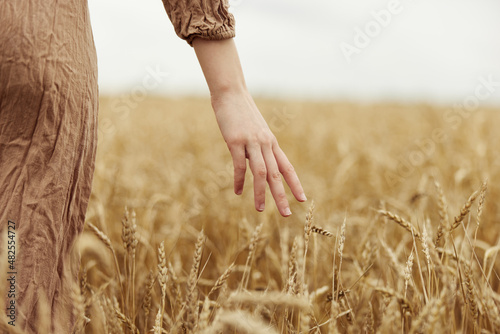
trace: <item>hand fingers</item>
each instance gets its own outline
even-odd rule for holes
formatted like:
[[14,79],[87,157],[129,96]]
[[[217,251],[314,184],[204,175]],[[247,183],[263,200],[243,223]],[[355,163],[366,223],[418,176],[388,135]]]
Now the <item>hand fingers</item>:
[[255,208],[259,211],[263,211],[265,207],[265,196],[266,184],[267,170],[266,165],[263,158],[260,146],[253,146],[251,147],[247,147],[247,151],[249,158],[249,162],[250,168],[253,174],[254,184],[254,194]]
[[246,169],[246,155],[244,146],[238,146],[230,150],[232,156],[234,169],[234,191],[238,196],[242,193],[244,185]]
[[291,212],[283,184],[281,176],[275,156],[271,147],[266,146],[262,149],[267,170],[267,181],[270,187],[271,192],[281,215],[285,217],[290,216]]
[[297,175],[292,165],[289,161],[285,154],[276,143],[273,147],[274,156],[276,157],[277,164],[280,172],[283,176],[286,182],[289,186],[294,196],[298,201],[303,202],[307,200],[307,199]]

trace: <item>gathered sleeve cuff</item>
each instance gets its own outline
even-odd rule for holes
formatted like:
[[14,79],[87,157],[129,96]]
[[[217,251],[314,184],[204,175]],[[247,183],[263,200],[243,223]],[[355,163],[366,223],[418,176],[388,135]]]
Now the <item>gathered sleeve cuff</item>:
[[182,39],[186,40],[191,47],[194,38],[198,37],[211,40],[219,40],[235,37],[235,21],[233,15],[228,11],[229,5],[227,0],[162,0],[166,11],[174,27],[176,34]]

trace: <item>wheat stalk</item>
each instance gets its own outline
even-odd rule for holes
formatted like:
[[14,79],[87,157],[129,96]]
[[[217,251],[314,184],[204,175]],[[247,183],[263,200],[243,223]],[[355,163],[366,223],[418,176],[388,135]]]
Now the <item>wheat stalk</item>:
[[112,253],[114,261],[116,272],[118,278],[118,282],[120,286],[120,292],[122,303],[122,305],[125,305],[124,290],[122,281],[122,277],[115,250],[114,249],[111,243],[111,241],[107,235],[90,222],[87,222],[87,224],[91,229],[96,236],[103,242]]
[[245,266],[245,270],[241,282],[240,286],[240,290],[245,289],[247,288],[250,275],[251,267],[251,262],[253,261],[253,257],[255,253],[256,247],[263,225],[263,223],[259,224],[252,235],[249,245],[249,254],[248,254]]
[[209,296],[211,295],[223,286],[228,279],[232,272],[234,268],[234,263],[232,263],[217,280],[214,285],[210,291],[207,296]]
[[155,318],[155,323],[152,330],[153,330],[154,334],[162,334],[162,313],[160,309],[159,309]]
[[382,210],[377,211],[384,216],[390,219],[395,222],[408,231],[416,238],[421,239],[421,238],[420,234],[410,222],[396,214],[392,213],[393,212]]
[[127,254],[124,260],[126,270],[127,282],[131,282],[130,284],[131,286],[126,289],[126,301],[128,306],[131,297],[132,298],[131,305],[131,315],[132,319],[135,319],[135,263],[136,249],[138,242],[136,234],[136,227],[137,229],[135,210],[132,211],[131,218],[128,210],[125,205],[124,215],[122,219],[122,239],[124,248]]
[[161,309],[159,323],[158,327],[162,328],[162,323],[165,312],[166,293],[167,289],[167,283],[168,277],[166,265],[166,256],[164,246],[164,242],[163,240],[158,248],[158,280],[161,290],[161,297],[162,295],[161,304]]
[[190,273],[187,283],[187,292],[185,304],[186,306],[186,327],[189,333],[193,331],[197,324],[197,312],[198,314],[197,297],[196,288],[199,270],[205,237],[203,229],[199,232],[196,244],[193,258],[193,262]]
[[143,308],[145,316],[144,332],[146,332],[148,323],[149,315],[151,308],[151,303],[152,299],[151,298],[153,288],[155,280],[155,276],[152,270],[150,270],[146,279],[146,290],[143,301]]
[[126,316],[116,307],[115,306],[115,311],[118,319],[123,322],[132,333],[136,334],[140,334],[140,332],[131,319]]
[[435,246],[438,247],[440,246],[440,243],[444,234],[445,229],[448,229],[449,223],[447,201],[442,188],[440,184],[436,180],[434,183],[436,188],[438,192],[439,199],[438,204],[440,220],[440,224],[439,224],[435,241]]
[[311,228],[311,232],[315,233],[328,237],[333,237],[334,235],[330,232],[318,226],[314,226],[314,224]]
[[343,258],[343,254],[345,243],[346,223],[347,220],[345,216],[342,224],[341,228],[339,244],[338,249],[339,259],[338,276],[337,291],[336,296],[338,296],[340,290],[341,284],[341,271]]
[[172,265],[170,261],[167,263],[168,271],[169,276],[170,274],[170,279],[172,287],[175,293],[175,301],[176,303],[182,300],[182,295],[181,288],[179,282],[179,280]]
[[457,215],[454,219],[454,221],[450,229],[450,232],[457,228],[461,223],[470,211],[472,205],[476,199],[479,193],[478,191],[474,191],[472,194],[464,204],[460,211],[459,215]]
[[473,258],[477,241],[477,233],[479,229],[480,225],[481,219],[487,188],[487,180],[485,180],[482,184],[480,191],[478,205],[476,219],[476,226],[474,234],[473,248],[470,261],[472,265],[472,262]]
[[312,230],[314,214],[314,207],[315,209],[314,201],[311,201],[310,207],[308,212],[306,216],[306,220],[304,228],[304,249],[303,260],[302,277],[305,277],[306,263],[308,248],[309,241]]
[[364,329],[366,334],[375,334],[374,324],[375,326],[374,319],[373,306],[371,302],[371,300],[368,304],[368,310],[367,314],[365,318],[365,322]]
[[479,315],[478,307],[476,301],[476,299],[474,291],[474,287],[472,279],[472,275],[470,267],[467,265],[465,265],[464,276],[465,274],[465,279],[464,283],[466,286],[466,302],[469,306],[469,310],[473,318],[475,323],[476,323]]
[[404,272],[403,272],[405,288],[404,291],[404,295],[406,298],[407,289],[412,277],[412,272],[414,257],[413,248],[408,258]]

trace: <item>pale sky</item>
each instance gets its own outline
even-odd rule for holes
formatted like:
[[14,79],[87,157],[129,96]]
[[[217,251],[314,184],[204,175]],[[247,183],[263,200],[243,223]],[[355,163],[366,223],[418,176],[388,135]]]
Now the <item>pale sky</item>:
[[[416,101],[446,103],[461,102],[473,95],[485,81],[489,83],[480,96],[481,103],[500,105],[500,0],[416,0],[378,0],[233,0],[231,8],[236,20],[236,42],[250,91],[256,96],[320,99],[347,99],[355,101]],[[208,95],[208,90],[193,50],[186,42],[177,37],[160,0],[89,0],[91,16],[99,62],[99,81],[102,94],[111,93],[129,94],[152,69],[168,73],[158,87],[150,91],[154,94],[183,95]]]

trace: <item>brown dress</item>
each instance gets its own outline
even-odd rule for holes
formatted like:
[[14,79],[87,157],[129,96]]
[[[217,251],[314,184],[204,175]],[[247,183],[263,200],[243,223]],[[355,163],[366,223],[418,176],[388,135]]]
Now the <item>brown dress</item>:
[[[98,90],[97,85],[97,62],[88,9],[86,0],[0,0],[0,227],[1,237],[0,244],[1,267],[0,278],[15,276],[14,294],[7,295],[12,286],[8,285],[4,295],[6,307],[15,301],[15,327],[26,329],[28,333],[37,333],[38,302],[44,296],[52,308],[42,313],[50,315],[51,332],[60,334],[74,332],[75,315],[71,290],[78,277],[79,254],[71,250],[76,237],[82,232],[92,183],[97,141]],[[195,37],[210,39],[226,39],[234,36],[234,18],[227,10],[227,0],[164,0],[164,5],[178,35],[190,44]],[[7,246],[15,246],[15,262],[7,263]],[[7,238],[7,229],[15,233],[15,242]]]

